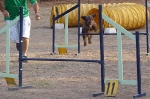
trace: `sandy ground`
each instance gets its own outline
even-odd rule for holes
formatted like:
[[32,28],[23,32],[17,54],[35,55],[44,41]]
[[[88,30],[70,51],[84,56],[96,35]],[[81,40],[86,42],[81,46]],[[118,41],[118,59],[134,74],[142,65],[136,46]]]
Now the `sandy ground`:
[[[32,88],[16,90],[14,91],[9,91],[7,84],[4,78],[0,78],[0,99],[112,99],[115,97],[106,97],[103,95],[97,97],[93,97],[92,94],[101,92],[101,72],[100,74],[101,69],[100,64],[96,63],[71,62],[61,61],[30,61],[27,63],[23,63],[23,86],[28,86],[29,84]],[[56,54],[50,55],[52,52],[52,29],[46,27],[46,23],[49,22],[50,11],[51,9],[50,5],[46,4],[41,8],[40,13],[42,15],[41,20],[37,21],[34,18],[34,13],[31,6],[30,9],[32,23],[30,45],[28,53],[28,58],[54,58],[77,59],[96,60],[100,60],[99,40],[99,36],[93,36],[93,43],[83,48],[83,42],[81,37],[81,51],[78,55],[77,48],[71,49],[67,49],[67,55],[60,55],[57,50],[55,50]],[[118,62],[117,53],[117,40],[116,35],[104,35],[105,55],[105,77],[111,79],[118,79],[117,66]],[[136,80],[136,53],[135,42],[131,40],[126,36],[122,36],[123,57],[124,75],[124,80]],[[142,92],[146,92],[146,96],[142,97],[142,99],[150,99],[150,77],[149,79],[150,71],[149,73],[150,67],[149,63],[150,57],[146,55],[146,38],[144,34],[140,36],[141,60],[141,64],[142,86]],[[129,99],[133,97],[133,95],[137,95],[137,86],[125,85],[120,85],[119,85],[115,99]],[[18,73],[18,53],[15,47],[15,44],[11,42],[10,66],[10,71],[16,74]],[[5,56],[5,33],[0,36],[0,63],[1,61],[0,68],[1,72],[5,71],[5,61],[6,63]],[[73,28],[69,28],[69,44],[72,45],[77,44],[77,27]],[[56,44],[64,44],[64,30],[56,30]],[[1,20],[0,21],[0,28],[4,27],[5,23],[2,19],[2,14],[0,13]],[[143,29],[139,29],[140,32],[145,32],[145,27],[141,28]],[[15,79],[17,84],[19,80]],[[131,31],[135,32],[136,30]]]

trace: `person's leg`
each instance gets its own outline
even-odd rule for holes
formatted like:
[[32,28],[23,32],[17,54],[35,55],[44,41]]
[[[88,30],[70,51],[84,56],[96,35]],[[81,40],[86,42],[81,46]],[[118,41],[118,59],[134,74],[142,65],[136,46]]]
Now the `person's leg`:
[[[31,25],[31,21],[29,17],[27,17],[23,19],[23,37],[22,42],[23,40],[22,45],[22,52],[23,56],[27,56],[27,53],[29,45],[30,30]],[[18,22],[16,23],[12,26],[10,28],[10,37],[12,41],[12,42],[16,43],[16,47],[19,52],[19,44],[20,46],[19,41],[20,27],[20,23]],[[12,20],[7,20],[6,22],[8,25],[11,21]]]
[[31,22],[30,17],[26,17],[25,19],[24,17],[23,28],[23,37],[22,41],[23,39],[22,48],[22,52],[24,56],[27,56],[27,53],[29,45],[29,41],[30,33]]
[[21,40],[23,40],[22,47],[22,54],[25,56],[27,56],[27,53],[29,45],[29,38],[22,37],[24,38]]

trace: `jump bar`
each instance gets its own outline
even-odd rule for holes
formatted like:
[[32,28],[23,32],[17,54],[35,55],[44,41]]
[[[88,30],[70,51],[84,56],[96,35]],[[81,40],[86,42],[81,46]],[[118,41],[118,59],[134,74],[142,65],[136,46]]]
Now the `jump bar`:
[[[81,35],[101,35],[98,33],[89,33],[91,34],[87,33],[82,34],[84,33],[80,34]],[[103,35],[117,35],[117,33],[103,33]],[[139,33],[139,35],[147,35],[147,33]],[[121,33],[121,35],[126,35],[123,33]],[[131,33],[134,35],[135,35],[135,33]]]
[[29,60],[42,61],[66,61],[79,62],[94,62],[101,63],[101,60],[86,60],[72,59],[57,59],[51,58],[53,59],[49,58],[23,58],[20,60]]

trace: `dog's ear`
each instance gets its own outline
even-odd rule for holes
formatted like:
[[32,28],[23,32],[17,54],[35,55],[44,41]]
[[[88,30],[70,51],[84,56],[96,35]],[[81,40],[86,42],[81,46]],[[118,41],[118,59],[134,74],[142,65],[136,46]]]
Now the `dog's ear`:
[[94,18],[96,15],[97,14],[94,14],[90,15]]
[[86,20],[86,16],[82,16],[80,17],[84,20]]

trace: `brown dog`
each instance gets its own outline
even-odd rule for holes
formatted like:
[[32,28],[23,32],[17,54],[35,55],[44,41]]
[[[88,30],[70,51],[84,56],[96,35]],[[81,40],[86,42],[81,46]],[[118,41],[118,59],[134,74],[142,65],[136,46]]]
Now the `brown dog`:
[[[89,34],[93,32],[93,31],[96,32],[97,30],[97,25],[94,20],[94,16],[95,18],[96,14],[91,14],[93,15],[83,16],[81,17],[84,21],[82,28],[82,34],[86,33],[87,34],[88,33]],[[91,44],[92,43],[91,38],[92,40],[92,35],[83,35],[84,46],[88,45],[87,44],[87,36],[88,38],[88,43]]]

